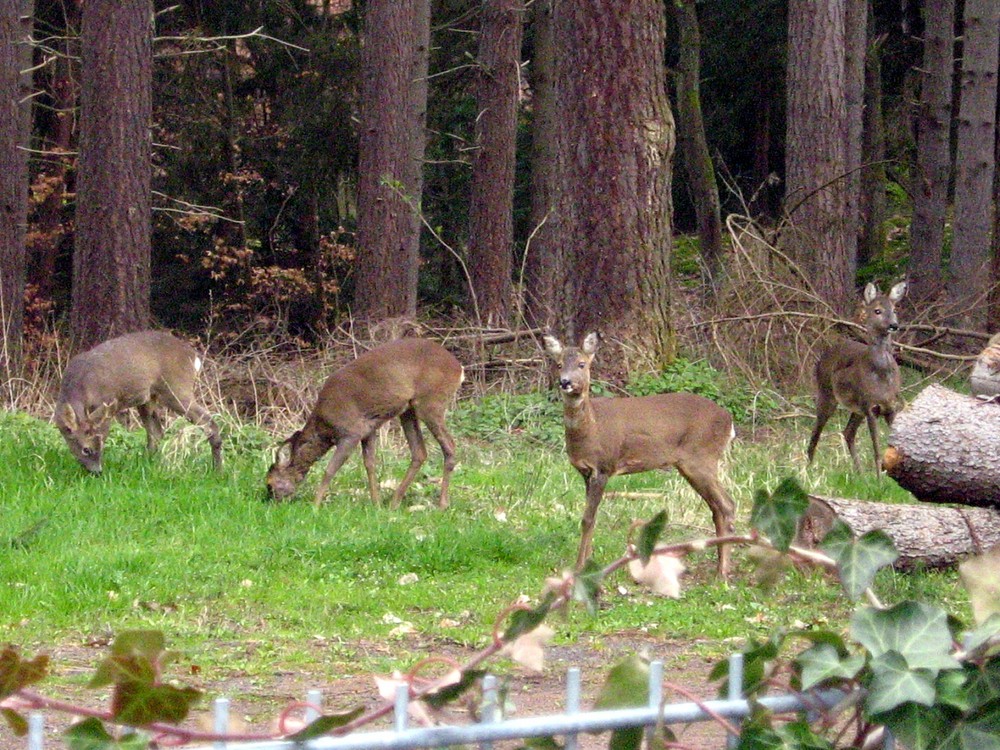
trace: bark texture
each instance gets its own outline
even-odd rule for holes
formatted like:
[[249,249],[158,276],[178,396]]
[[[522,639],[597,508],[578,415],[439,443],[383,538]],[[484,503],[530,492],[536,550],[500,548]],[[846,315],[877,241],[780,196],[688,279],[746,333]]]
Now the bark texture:
[[967,555],[979,554],[1000,543],[1000,513],[986,508],[959,508],[931,505],[866,502],[815,496],[810,496],[810,505],[802,521],[797,543],[810,548],[818,547],[823,538],[837,520],[843,521],[857,537],[873,530],[882,530],[891,538],[900,554],[895,567],[905,569],[921,566],[944,567],[954,565]]
[[1000,456],[995,447],[1000,444],[1000,405],[957,393],[935,383],[923,390],[894,420],[883,464],[888,474],[920,500],[941,503],[957,503],[983,507],[1000,508]]
[[71,312],[71,325],[75,349],[83,350],[114,336],[150,327],[150,313],[152,54],[153,6],[151,0],[88,0],[83,6],[81,30],[81,69],[80,142],[77,175],[77,202]]
[[473,312],[484,325],[505,327],[509,322],[512,294],[513,238],[513,204],[518,100],[520,91],[519,68],[523,21],[523,5],[521,0],[483,0],[480,33],[477,88],[476,150],[473,157],[470,204],[468,257],[472,290]]
[[965,0],[964,10],[962,67],[960,81],[960,108],[958,117],[955,186],[954,231],[947,288],[950,306],[956,311],[955,321],[963,327],[982,328],[986,322],[989,252],[995,207],[993,201],[994,153],[996,138],[997,75],[1000,62],[1000,3],[995,0]]
[[917,124],[917,155],[913,189],[914,201],[909,269],[912,300],[931,300],[939,293],[942,283],[941,259],[950,171],[950,144],[954,46],[955,0],[929,0],[926,4],[921,88]]
[[408,200],[418,203],[420,196],[407,194],[407,179],[411,174],[413,127],[411,96],[416,0],[373,0],[365,6],[360,113],[358,199],[358,252],[355,276],[354,312],[360,318],[370,320],[412,315],[416,305],[415,267],[418,261],[412,236],[414,225]]

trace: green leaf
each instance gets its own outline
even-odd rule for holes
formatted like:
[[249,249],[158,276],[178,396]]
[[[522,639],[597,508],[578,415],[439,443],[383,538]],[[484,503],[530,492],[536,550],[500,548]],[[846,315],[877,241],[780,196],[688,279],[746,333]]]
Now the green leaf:
[[201,692],[193,688],[180,688],[169,685],[149,685],[143,682],[118,682],[113,692],[111,711],[117,722],[132,726],[144,726],[154,722],[162,722],[177,723],[186,718],[190,709],[201,697]]
[[533,630],[544,621],[550,610],[555,597],[555,593],[549,592],[542,601],[535,609],[529,610],[520,609],[513,611],[509,618],[509,625],[502,635],[502,640],[509,643],[521,635]]
[[133,682],[151,685],[156,683],[165,655],[165,641],[162,632],[150,630],[135,630],[122,632],[111,645],[111,655],[100,664],[94,676],[88,684],[92,689],[120,682]]
[[937,670],[958,668],[961,664],[951,655],[952,637],[945,612],[939,608],[922,603],[905,601],[889,609],[881,610],[869,607],[858,610],[853,616],[850,627],[851,635],[876,658],[890,651],[898,652],[912,669],[930,669],[936,674]]
[[20,713],[8,708],[2,708],[0,712],[16,736],[23,737],[27,735],[29,728],[26,720]]
[[796,479],[790,477],[783,480],[769,497],[765,491],[760,490],[756,493],[750,521],[752,526],[768,538],[773,546],[781,552],[787,552],[796,534],[799,522],[809,503],[808,496]]
[[601,584],[603,580],[603,568],[592,559],[588,559],[581,571],[577,572],[574,578],[572,597],[575,601],[579,601],[585,603],[590,614],[596,615],[598,611],[598,604]]
[[643,727],[630,727],[612,731],[611,738],[608,746],[610,750],[640,750],[644,734]]
[[936,704],[950,706],[962,711],[967,711],[974,708],[973,702],[968,688],[969,674],[964,670],[947,670],[939,673],[936,682]]
[[912,669],[902,655],[894,651],[889,651],[873,659],[871,663],[872,677],[865,703],[869,715],[885,712],[907,702],[928,706],[934,705],[935,697],[935,673],[927,669]]
[[736,747],[740,750],[831,750],[834,746],[826,739],[814,733],[808,723],[801,721],[795,721],[774,727],[759,722],[745,724]]
[[595,710],[601,710],[632,707],[642,707],[648,705],[649,697],[649,663],[638,655],[630,655],[612,667],[599,693],[594,705]]
[[358,707],[350,711],[336,714],[322,715],[298,732],[288,736],[286,739],[295,742],[303,742],[323,736],[333,730],[343,726],[364,713],[364,707]]
[[880,530],[870,531],[855,541],[850,528],[842,521],[838,520],[824,538],[820,548],[836,561],[842,585],[852,601],[857,601],[871,585],[875,575],[881,568],[892,564],[898,557],[898,553],[890,537]]
[[949,730],[952,722],[939,707],[929,707],[912,703],[906,703],[871,718],[875,721],[886,726],[897,740],[910,750],[929,750],[935,748]]
[[30,660],[23,660],[17,650],[12,646],[6,646],[0,653],[0,700],[5,698],[30,685],[40,681],[47,675],[49,660],[49,656],[42,654]]
[[454,701],[462,695],[486,674],[486,670],[467,670],[461,674],[460,680],[456,683],[448,685],[433,693],[426,695],[422,699],[425,703],[434,708],[440,708]]
[[996,700],[1000,700],[1000,659],[993,658],[979,668],[973,665],[967,665],[964,670],[969,678],[966,687],[967,695],[974,706],[981,706]]
[[960,720],[952,724],[950,732],[935,750],[1000,750],[1000,701],[994,701]]
[[644,565],[648,564],[653,552],[666,524],[667,516],[666,511],[661,510],[652,519],[642,526],[637,548],[638,553],[641,561]]
[[111,736],[100,721],[95,718],[88,718],[70,727],[65,733],[70,750],[140,750],[148,746],[148,741],[136,733],[131,733],[118,740]]
[[960,577],[969,594],[975,619],[978,625],[986,622],[991,616],[1000,614],[1000,548],[995,547],[984,554],[969,558],[959,564]]
[[521,746],[520,750],[524,749],[529,750],[562,750],[562,746],[553,736],[536,737],[526,738]]
[[865,657],[859,654],[845,657],[841,655],[833,645],[823,643],[815,645],[798,655],[796,662],[801,669],[802,690],[807,690],[826,681],[836,679],[854,679],[865,663]]

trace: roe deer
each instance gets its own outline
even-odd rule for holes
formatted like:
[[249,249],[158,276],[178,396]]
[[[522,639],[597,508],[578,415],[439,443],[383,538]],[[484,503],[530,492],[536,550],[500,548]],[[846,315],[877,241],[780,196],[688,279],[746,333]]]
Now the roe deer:
[[[581,525],[581,538],[576,565],[578,571],[589,558],[597,511],[608,479],[613,476],[674,467],[710,507],[717,535],[724,536],[733,533],[734,504],[718,478],[719,464],[734,435],[732,416],[727,411],[707,398],[692,393],[667,393],[642,397],[590,398],[590,367],[598,345],[598,334],[590,333],[585,337],[581,346],[565,348],[554,336],[543,336],[548,355],[560,366],[559,385],[564,397],[564,419],[566,448],[570,462],[581,474],[586,484],[586,506]],[[729,576],[729,553],[724,545],[718,549],[718,572],[724,578]]]
[[203,360],[190,345],[166,332],[147,330],[110,339],[72,358],[65,371],[54,415],[54,420],[74,456],[92,473],[101,473],[103,447],[113,419],[122,410],[136,408],[147,433],[147,451],[153,452],[163,435],[163,425],[156,408],[162,406],[203,428],[211,447],[214,467],[221,468],[221,441],[219,429],[207,410],[194,400],[194,385]]
[[397,507],[427,455],[419,422],[423,420],[441,447],[444,463],[439,502],[441,508],[447,508],[450,475],[455,465],[454,440],[445,427],[445,412],[464,378],[463,369],[458,360],[440,344],[417,338],[406,338],[387,343],[365,353],[329,376],[322,387],[316,405],[303,426],[281,445],[266,480],[269,495],[277,500],[290,496],[315,462],[334,446],[335,450],[315,495],[315,504],[319,506],[333,477],[356,446],[360,443],[372,503],[379,503],[375,467],[377,428],[392,418],[399,417],[411,454],[411,462],[402,481],[395,490],[392,508]]
[[823,351],[815,367],[816,391],[816,421],[807,450],[808,462],[812,462],[821,433],[839,403],[851,413],[843,434],[856,470],[861,470],[855,446],[855,437],[862,420],[866,420],[872,441],[876,474],[881,474],[881,460],[879,444],[877,418],[881,415],[890,426],[899,407],[900,373],[893,355],[891,337],[899,327],[894,305],[906,294],[906,282],[901,282],[892,287],[888,295],[882,294],[872,282],[864,288],[861,320],[871,340],[870,345],[847,339],[837,339]]

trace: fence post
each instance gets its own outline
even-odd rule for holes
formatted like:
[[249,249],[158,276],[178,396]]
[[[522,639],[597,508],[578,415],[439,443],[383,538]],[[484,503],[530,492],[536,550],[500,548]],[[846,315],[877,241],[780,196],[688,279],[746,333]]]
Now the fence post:
[[322,692],[318,689],[310,689],[307,693],[306,698],[307,708],[304,715],[304,719],[307,725],[315,721],[320,717],[322,708]]
[[394,712],[394,730],[401,733],[407,729],[407,717],[410,685],[407,683],[397,685],[395,693]]
[[[497,681],[495,675],[489,674],[483,678],[482,688],[483,692],[483,702],[481,710],[481,724],[491,724],[499,720]],[[493,746],[492,742],[485,741],[480,743],[481,750],[492,750]]]
[[29,715],[28,722],[29,726],[28,743],[28,750],[43,750],[44,738],[44,715],[39,712],[34,712]]
[[[229,726],[230,706],[230,700],[226,697],[220,697],[214,700],[214,708],[213,731],[217,734],[224,734],[228,733]],[[226,741],[218,740],[213,743],[214,750],[225,750],[226,746]]]
[[[581,670],[575,666],[567,670],[566,677],[566,700],[565,713],[568,715],[577,714],[580,708],[581,692]],[[577,750],[578,738],[578,734],[574,732],[565,735],[565,750]]]
[[[727,698],[731,700],[740,700],[744,698],[743,692],[744,688],[744,658],[742,653],[735,653],[730,656],[727,693]],[[739,738],[727,734],[726,747],[731,750],[737,746]]]
[[[655,660],[650,662],[649,676],[648,681],[648,706],[659,711],[661,703],[663,699],[663,661]],[[645,731],[647,744],[648,747],[653,747],[653,740],[659,721],[657,724],[647,727]]]

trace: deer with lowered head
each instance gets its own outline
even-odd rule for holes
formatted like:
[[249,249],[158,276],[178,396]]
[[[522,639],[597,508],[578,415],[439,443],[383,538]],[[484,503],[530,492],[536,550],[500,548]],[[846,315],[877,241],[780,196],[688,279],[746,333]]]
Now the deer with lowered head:
[[220,430],[207,410],[194,399],[195,380],[203,365],[202,359],[190,345],[167,332],[147,330],[123,335],[104,342],[72,358],[66,368],[53,418],[72,453],[86,469],[93,473],[101,474],[103,449],[112,421],[119,412],[135,407],[146,431],[148,452],[154,452],[165,431],[157,409],[161,406],[203,428],[212,451],[213,463],[216,469],[222,466]]
[[863,304],[860,317],[870,340],[868,344],[846,339],[839,339],[830,344],[821,354],[815,368],[816,390],[816,421],[807,450],[808,462],[812,462],[821,433],[839,404],[851,412],[843,435],[856,470],[862,470],[855,446],[855,437],[862,420],[866,421],[872,442],[876,474],[880,474],[882,466],[879,443],[877,418],[881,415],[890,426],[900,405],[900,373],[892,351],[892,334],[899,329],[895,306],[906,293],[906,282],[900,282],[892,287],[888,294],[882,294],[873,283],[867,284],[863,293]]
[[462,366],[454,356],[438,343],[418,338],[403,338],[374,348],[330,375],[321,388],[316,405],[307,418],[304,426],[281,444],[266,479],[269,497],[283,499],[293,494],[311,466],[333,446],[334,452],[314,495],[316,506],[321,504],[331,481],[352,451],[360,444],[372,502],[378,504],[375,452],[378,428],[390,419],[399,418],[411,455],[411,463],[395,491],[392,507],[397,507],[427,456],[420,421],[425,424],[441,447],[444,465],[438,507],[447,508],[450,475],[456,464],[454,442],[445,425],[445,414],[464,378]]
[[[586,484],[586,505],[581,524],[581,537],[576,564],[577,571],[582,568],[590,556],[596,515],[608,480],[613,476],[674,467],[710,507],[717,536],[726,536],[733,532],[734,503],[719,480],[719,465],[734,435],[733,420],[726,410],[705,397],[683,392],[637,397],[598,398],[590,396],[591,364],[598,347],[599,339],[597,333],[589,333],[579,347],[565,347],[551,334],[543,337],[547,353],[559,367],[559,386],[564,398],[564,418],[566,449],[570,462],[581,474]],[[718,573],[727,579],[729,571],[729,555],[727,546],[720,546],[718,552]]]

